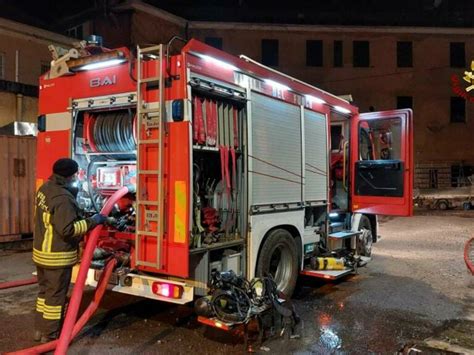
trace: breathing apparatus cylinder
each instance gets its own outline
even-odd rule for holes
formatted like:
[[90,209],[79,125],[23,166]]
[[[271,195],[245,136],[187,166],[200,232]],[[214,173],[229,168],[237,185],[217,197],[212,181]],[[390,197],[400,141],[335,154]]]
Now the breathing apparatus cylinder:
[[344,270],[345,267],[343,258],[327,257],[314,257],[312,258],[311,259],[311,265],[312,269],[317,270]]

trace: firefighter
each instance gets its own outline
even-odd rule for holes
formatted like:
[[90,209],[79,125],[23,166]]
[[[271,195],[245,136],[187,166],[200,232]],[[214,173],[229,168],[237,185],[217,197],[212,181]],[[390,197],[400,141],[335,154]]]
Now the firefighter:
[[82,218],[82,212],[77,205],[76,198],[78,190],[76,186],[77,180],[78,164],[72,159],[64,158],[56,161],[53,166],[53,174],[39,189],[36,196],[34,241],[33,248],[33,260],[36,266],[39,289],[36,305],[36,315],[34,340],[44,342],[56,339],[59,335],[61,323],[64,314],[67,294],[71,279],[72,267],[78,262],[78,244],[86,233],[97,225],[106,222],[106,217],[100,214],[96,214],[89,218]]

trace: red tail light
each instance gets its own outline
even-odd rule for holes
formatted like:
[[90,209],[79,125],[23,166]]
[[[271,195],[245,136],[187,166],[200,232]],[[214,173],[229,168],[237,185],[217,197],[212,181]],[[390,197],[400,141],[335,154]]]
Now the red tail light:
[[153,282],[152,287],[152,291],[153,293],[163,297],[170,298],[181,298],[183,291],[183,286],[168,283],[160,282]]

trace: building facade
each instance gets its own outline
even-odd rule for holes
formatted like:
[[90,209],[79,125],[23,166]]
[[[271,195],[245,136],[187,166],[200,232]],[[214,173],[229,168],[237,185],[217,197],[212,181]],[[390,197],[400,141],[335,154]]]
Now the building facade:
[[49,69],[51,59],[51,55],[48,49],[48,45],[53,44],[65,47],[70,47],[74,39],[48,31],[6,19],[0,18],[0,127],[14,121],[37,122],[37,112],[38,80],[40,75]]
[[295,25],[191,21],[137,0],[120,3],[113,8],[113,20],[97,15],[75,22],[72,18],[71,26],[63,29],[69,34],[79,33],[84,37],[92,33],[92,29],[104,37],[105,44],[111,47],[124,46],[147,45],[167,42],[174,34],[186,38],[197,38],[213,46],[235,55],[244,54],[278,70],[303,80],[337,95],[351,95],[354,102],[362,112],[410,108],[414,109],[415,141],[416,186],[422,188],[438,188],[466,184],[466,177],[474,173],[474,150],[471,145],[474,138],[474,91],[468,91],[470,78],[463,72],[472,72],[471,63],[474,59],[474,28],[424,27],[384,27]]

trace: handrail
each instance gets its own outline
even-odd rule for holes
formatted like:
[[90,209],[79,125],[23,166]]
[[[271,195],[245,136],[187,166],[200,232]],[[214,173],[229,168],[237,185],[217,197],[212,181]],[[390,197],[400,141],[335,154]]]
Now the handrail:
[[343,147],[343,187],[346,192],[348,191],[346,183],[346,169],[347,151],[347,147],[349,143],[349,141],[345,141]]

